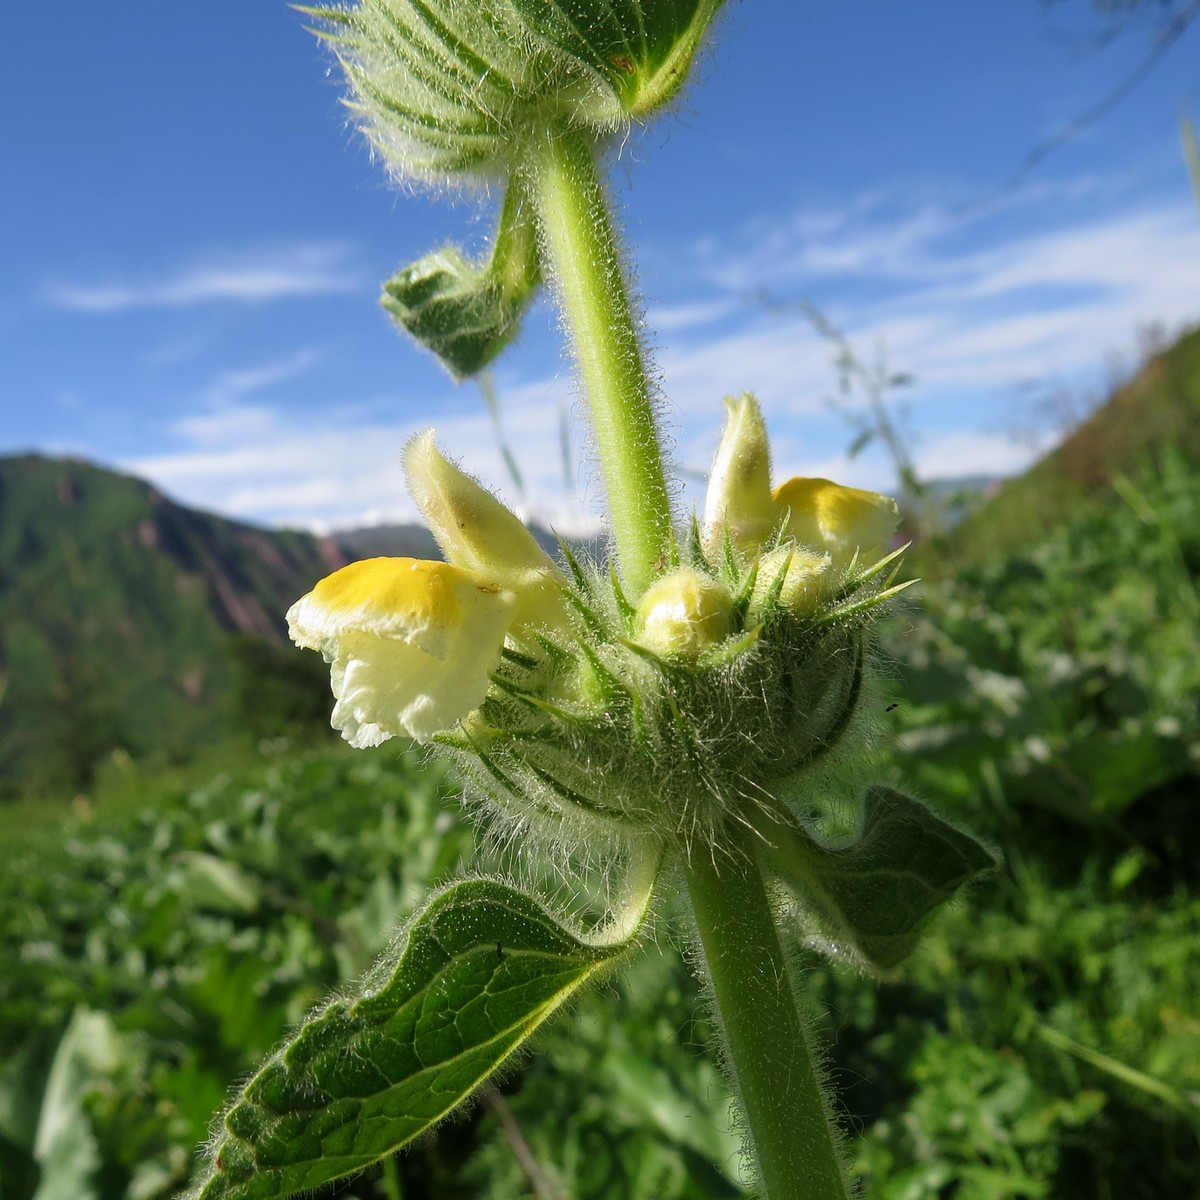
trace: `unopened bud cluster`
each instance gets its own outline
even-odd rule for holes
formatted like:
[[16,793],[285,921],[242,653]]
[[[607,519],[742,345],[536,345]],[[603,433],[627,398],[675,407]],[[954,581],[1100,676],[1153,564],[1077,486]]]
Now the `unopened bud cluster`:
[[575,0],[362,0],[348,6],[304,9],[324,23],[323,33],[340,57],[352,89],[351,106],[361,115],[367,133],[396,174],[442,182],[461,174],[507,174],[520,160],[524,140],[555,126],[570,126],[604,136],[655,111],[672,98],[684,82],[702,37],[723,0]]

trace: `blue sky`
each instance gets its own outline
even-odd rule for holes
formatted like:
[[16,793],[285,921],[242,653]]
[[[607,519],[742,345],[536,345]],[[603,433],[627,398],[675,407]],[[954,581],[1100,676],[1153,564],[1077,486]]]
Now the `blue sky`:
[[[1028,151],[1114,87],[1146,52],[1153,27],[1147,17],[1102,50],[1093,41],[1100,26],[1085,0],[1064,0],[1048,10],[1034,0],[729,1],[714,44],[676,110],[625,144],[612,174],[663,383],[677,463],[702,472],[714,450],[724,393],[756,391],[774,432],[778,474],[820,474],[886,489],[890,468],[871,451],[848,463],[853,396],[838,411],[831,352],[794,308],[769,309],[755,295],[815,303],[845,330],[860,351],[916,378],[901,398],[920,469],[931,477],[1018,470],[1047,438],[1029,415],[1041,399],[1068,408],[1135,362],[1141,330],[1156,323],[1173,332],[1200,321],[1200,219],[1178,147],[1181,107],[1200,119],[1200,27],[1192,28],[1130,99],[1009,187]],[[478,388],[454,386],[433,360],[396,334],[374,302],[382,279],[447,239],[480,250],[489,231],[486,202],[425,196],[391,186],[346,118],[337,70],[294,12],[277,0],[127,1],[117,6],[41,0],[5,14],[9,54],[0,90],[0,452],[74,453],[147,477],[178,499],[256,523],[328,528],[412,515],[397,463],[407,437],[432,424],[448,453],[524,508],[567,529],[595,514],[598,498],[573,383],[548,306],[540,305],[495,374],[506,432],[524,474],[523,495],[507,474]],[[559,413],[572,413],[573,491],[565,489],[559,449]]]

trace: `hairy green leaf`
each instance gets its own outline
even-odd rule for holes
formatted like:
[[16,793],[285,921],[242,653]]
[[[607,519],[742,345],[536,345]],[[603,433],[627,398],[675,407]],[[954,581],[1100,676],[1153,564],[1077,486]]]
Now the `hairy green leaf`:
[[496,880],[479,879],[452,884],[427,903],[354,994],[338,997],[313,1014],[247,1083],[226,1113],[209,1146],[207,1170],[192,1194],[193,1200],[264,1200],[289,1196],[362,1169],[418,1136],[466,1099],[553,1011],[630,946],[636,927],[621,940],[590,943],[565,928],[534,899]]
[[769,866],[813,914],[833,941],[848,941],[873,965],[888,969],[903,960],[915,946],[926,923],[967,881],[995,867],[993,855],[976,839],[937,816],[921,802],[883,784],[873,784],[865,791],[859,835],[846,844],[824,845],[801,825],[783,820],[766,833],[773,846],[763,853]]
[[633,116],[648,114],[673,97],[684,81],[700,41],[723,0],[574,0],[569,5],[561,0],[512,0],[513,6],[546,41],[599,75],[621,100],[623,110]]
[[525,202],[521,186],[515,179],[507,190],[490,259],[480,265],[465,260],[457,248],[449,245],[421,258],[386,282],[380,302],[402,328],[434,353],[457,379],[467,378],[489,364],[517,333],[522,317],[542,278],[531,207]]

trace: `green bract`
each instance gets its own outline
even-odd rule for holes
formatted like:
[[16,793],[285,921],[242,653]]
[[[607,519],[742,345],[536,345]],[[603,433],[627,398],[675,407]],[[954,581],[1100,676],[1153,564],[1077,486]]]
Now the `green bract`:
[[704,591],[729,598],[719,620],[721,636],[704,644],[715,613],[701,610],[693,614],[694,633],[687,630],[691,596],[684,591],[674,648],[666,626],[648,627],[609,576],[575,567],[569,597],[584,626],[574,641],[545,635],[531,652],[506,651],[483,705],[457,729],[436,739],[462,751],[462,763],[500,808],[577,829],[581,821],[608,825],[614,833],[652,833],[688,855],[728,846],[730,828],[774,807],[773,794],[790,791],[796,778],[835,747],[854,716],[864,686],[864,628],[890,590],[884,570],[874,567],[851,576],[826,607],[811,613],[794,613],[780,601],[778,587],[750,625],[747,616],[758,564],[709,563],[694,543],[683,567],[664,579],[704,580]]
[[541,282],[541,268],[530,204],[517,177],[508,186],[491,254],[485,263],[471,263],[451,244],[429,254],[399,272],[385,284],[380,302],[399,326],[435,353],[457,379],[469,377],[488,365],[517,333],[523,314]]
[[363,0],[354,6],[304,9],[326,22],[354,92],[352,106],[361,114],[367,133],[396,173],[439,183],[460,173],[505,174],[524,160],[523,143],[551,127],[567,125],[607,136],[631,120],[645,117],[671,99],[683,84],[701,39],[722,0],[492,0],[487,4],[458,0]]

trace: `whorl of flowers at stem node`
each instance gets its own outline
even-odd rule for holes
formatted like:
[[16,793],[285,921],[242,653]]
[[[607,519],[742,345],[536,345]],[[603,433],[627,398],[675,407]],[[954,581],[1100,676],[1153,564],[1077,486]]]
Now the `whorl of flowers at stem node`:
[[506,174],[521,160],[521,142],[540,131],[565,124],[605,136],[660,109],[682,87],[702,38],[722,0],[385,0],[362,0],[347,7],[302,7],[324,24],[319,32],[336,50],[352,87],[351,107],[360,114],[367,133],[397,175],[441,183],[465,172],[480,175]]
[[614,574],[579,564],[564,546],[565,570],[553,563],[513,513],[439,453],[429,433],[412,439],[403,459],[410,488],[449,562],[379,559],[345,568],[322,582],[288,613],[292,635],[300,644],[320,650],[332,666],[335,726],[357,747],[401,733],[452,747],[483,792],[500,808],[574,829],[581,823],[604,836],[652,835],[684,847],[718,844],[773,789],[784,787],[843,740],[864,691],[864,625],[893,593],[882,543],[896,523],[895,505],[885,497],[820,481],[793,481],[771,492],[767,436],[757,404],[746,396],[728,403],[729,417],[710,483],[705,526],[683,540],[635,606],[624,595]]

